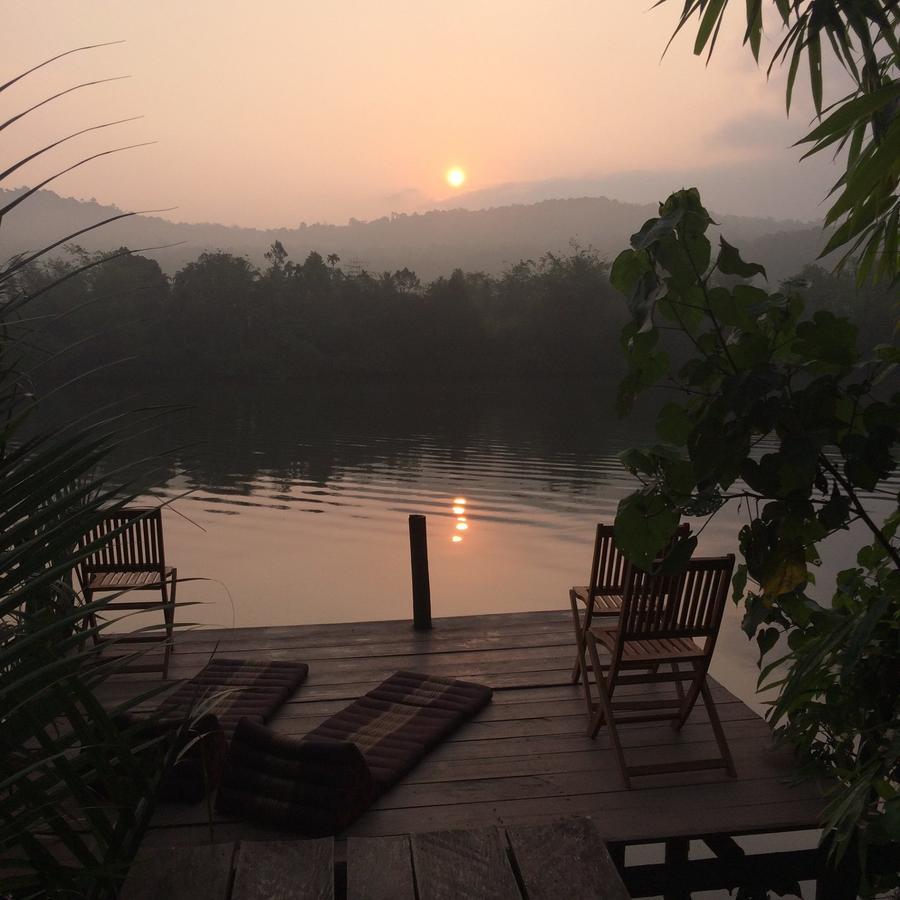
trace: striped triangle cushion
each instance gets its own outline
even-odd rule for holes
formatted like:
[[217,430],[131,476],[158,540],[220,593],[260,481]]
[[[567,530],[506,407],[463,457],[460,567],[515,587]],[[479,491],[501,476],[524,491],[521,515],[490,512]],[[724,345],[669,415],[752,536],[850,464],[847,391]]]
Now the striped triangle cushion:
[[415,765],[423,756],[489,703],[493,691],[482,685],[437,676],[400,671],[299,740],[278,735],[251,722],[240,722],[229,749],[216,803],[219,811],[272,824],[310,835],[333,834],[349,825],[379,796]]

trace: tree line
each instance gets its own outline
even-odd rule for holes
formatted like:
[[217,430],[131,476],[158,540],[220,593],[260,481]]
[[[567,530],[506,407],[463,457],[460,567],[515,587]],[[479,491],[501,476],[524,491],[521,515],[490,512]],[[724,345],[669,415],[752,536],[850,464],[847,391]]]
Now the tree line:
[[[498,276],[458,269],[425,285],[409,268],[376,274],[343,265],[339,255],[311,252],[302,263],[292,261],[278,241],[267,251],[265,267],[258,267],[244,257],[221,251],[205,252],[168,277],[156,261],[124,249],[102,255],[71,246],[66,257],[32,264],[20,274],[20,290],[37,296],[30,310],[35,329],[43,332],[38,343],[50,359],[44,370],[77,372],[109,366],[113,377],[281,379],[319,375],[406,374],[429,377],[475,375],[586,375],[618,377],[621,373],[620,336],[628,311],[609,283],[609,264],[593,250],[575,247],[566,255],[548,253],[537,260],[522,260]],[[868,288],[857,294],[847,280],[810,266],[796,280],[810,294],[811,306],[853,312],[860,323],[863,344],[878,343],[893,320],[886,289]]]

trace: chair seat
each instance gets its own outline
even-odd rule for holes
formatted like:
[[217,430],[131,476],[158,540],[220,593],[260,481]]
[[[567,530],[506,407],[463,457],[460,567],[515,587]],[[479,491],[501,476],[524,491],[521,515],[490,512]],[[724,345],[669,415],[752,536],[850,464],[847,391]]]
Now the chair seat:
[[[734,564],[734,554],[712,558],[691,558],[680,573],[654,574],[626,565],[620,615],[606,615],[585,623],[584,636],[590,664],[585,659],[580,667],[590,723],[587,734],[595,738],[600,728],[606,726],[625,787],[631,788],[631,777],[722,767],[734,778],[736,770],[706,678],[722,617]],[[701,760],[673,760],[648,766],[628,766],[618,730],[621,725],[668,720],[677,731],[683,727],[697,700],[702,699],[720,756]],[[618,696],[615,689],[620,685],[651,685],[674,684],[676,696]],[[570,599],[574,616],[578,613],[574,592]],[[585,619],[591,614],[594,606],[588,606]]]
[[[159,569],[146,571],[101,571],[92,573],[89,578],[87,586],[89,590],[94,591],[159,589],[160,585]],[[175,570],[167,566],[164,571],[164,578],[170,579]]]
[[[705,651],[689,638],[663,638],[659,639],[625,641],[621,658],[624,663],[634,662],[649,663],[676,660],[702,659]],[[618,635],[618,627],[600,625],[590,627],[591,635],[611,653],[614,651]]]
[[[593,599],[594,613],[602,615],[611,614],[618,614],[621,609],[622,597],[620,594],[594,594]],[[588,606],[588,597],[590,592],[588,586],[577,586],[572,589],[578,601],[584,606]]]
[[[174,624],[176,604],[177,568],[165,566],[165,557],[161,507],[131,507],[117,506],[104,511],[78,541],[82,557],[77,569],[77,579],[85,604],[83,624],[85,632],[96,646],[104,640],[100,632],[108,616],[104,609],[115,614],[114,618],[125,612],[162,614],[164,637],[147,634],[147,628],[140,628],[129,638],[117,637],[114,642],[160,639],[165,646],[157,667],[167,679],[169,662],[174,643]],[[126,670],[149,671],[146,663],[135,666],[128,665]],[[98,594],[106,594],[106,603],[96,603]],[[140,599],[133,592],[144,592]],[[158,598],[147,592],[158,592]]]

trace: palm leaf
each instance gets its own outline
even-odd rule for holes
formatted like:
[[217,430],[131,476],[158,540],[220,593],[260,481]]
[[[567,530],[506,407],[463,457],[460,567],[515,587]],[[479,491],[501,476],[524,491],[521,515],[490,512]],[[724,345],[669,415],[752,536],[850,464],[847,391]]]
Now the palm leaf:
[[[5,890],[15,890],[17,896],[64,895],[97,898],[114,895],[150,819],[160,778],[174,759],[174,738],[148,740],[136,730],[122,727],[119,719],[166,688],[163,683],[106,709],[96,691],[148,650],[109,656],[94,642],[117,621],[105,615],[116,596],[106,595],[86,604],[72,585],[73,574],[86,556],[116,537],[116,531],[89,544],[82,538],[105,513],[127,503],[137,483],[131,466],[111,467],[109,456],[136,432],[151,427],[161,410],[149,409],[139,416],[104,415],[95,421],[74,420],[51,432],[24,433],[38,403],[31,394],[31,376],[18,367],[36,331],[19,317],[29,302],[61,282],[50,283],[29,295],[18,290],[18,273],[53,249],[104,224],[134,214],[122,213],[77,231],[39,249],[13,257],[0,271],[0,540],[0,774],[0,871]],[[113,122],[74,132],[6,166],[1,179],[79,135],[120,123]],[[27,190],[0,209],[0,218],[58,176],[125,147],[90,155]],[[0,124],[0,132],[38,108],[80,89],[112,79],[100,79],[62,90]],[[59,54],[0,86],[0,92],[35,70],[69,54]],[[73,277],[105,261],[97,258],[62,278]],[[108,641],[104,633],[102,647],[118,649],[115,635]],[[151,635],[160,625],[136,630]]]

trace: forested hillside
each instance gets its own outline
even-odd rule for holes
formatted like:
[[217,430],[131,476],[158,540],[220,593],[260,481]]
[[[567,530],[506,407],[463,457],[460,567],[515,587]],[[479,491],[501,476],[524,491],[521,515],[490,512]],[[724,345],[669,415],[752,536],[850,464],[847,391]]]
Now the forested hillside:
[[[117,220],[94,233],[77,237],[89,251],[124,245],[136,250],[164,247],[147,253],[170,275],[205,252],[222,251],[248,257],[255,265],[265,265],[264,254],[277,239],[294,260],[305,259],[309,253],[338,254],[344,267],[378,272],[412,268],[424,280],[433,280],[456,269],[498,275],[521,259],[538,259],[545,253],[567,254],[574,242],[612,260],[647,219],[657,214],[656,205],[625,203],[601,197],[584,197],[472,210],[446,209],[414,214],[399,214],[366,222],[351,219],[345,226],[299,223],[297,227],[261,230],[212,224],[184,224],[149,215],[139,215]],[[716,220],[731,242],[740,245],[748,257],[768,265],[772,279],[783,279],[816,259],[824,239],[818,226],[796,222],[718,214]],[[60,197],[49,191],[41,191],[9,215],[11,236],[0,249],[0,257],[47,245],[56,239],[121,213],[118,208]]]
[[[82,371],[100,366],[108,377],[284,379],[317,375],[401,374],[421,376],[597,374],[618,378],[621,366],[620,333],[628,315],[623,299],[608,283],[608,264],[594,251],[576,248],[566,255],[545,254],[537,261],[517,262],[498,276],[454,270],[425,284],[409,266],[376,274],[344,267],[338,255],[308,254],[303,262],[294,262],[276,241],[261,268],[242,257],[222,252],[203,253],[169,278],[152,259],[123,250],[98,266],[104,255],[73,248],[68,257],[29,267],[22,277],[22,288],[39,295],[34,303],[35,327],[44,332],[39,344],[58,354],[42,370]],[[851,282],[809,267],[800,276],[811,306],[848,314],[857,320],[864,345],[888,340],[893,322],[888,290],[871,288],[856,294]],[[70,275],[50,291],[40,292],[60,275]]]

